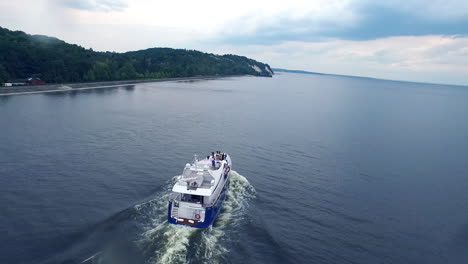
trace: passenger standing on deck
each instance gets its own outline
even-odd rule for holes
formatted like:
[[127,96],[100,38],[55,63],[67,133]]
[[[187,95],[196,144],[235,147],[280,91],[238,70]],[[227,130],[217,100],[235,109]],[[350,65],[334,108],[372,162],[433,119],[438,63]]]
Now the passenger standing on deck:
[[209,156],[209,160],[212,166],[214,167],[215,163],[214,152],[211,152],[211,155]]
[[215,166],[214,166],[216,169],[219,168],[220,164],[220,160],[221,158],[220,154],[217,154],[215,155],[216,159]]

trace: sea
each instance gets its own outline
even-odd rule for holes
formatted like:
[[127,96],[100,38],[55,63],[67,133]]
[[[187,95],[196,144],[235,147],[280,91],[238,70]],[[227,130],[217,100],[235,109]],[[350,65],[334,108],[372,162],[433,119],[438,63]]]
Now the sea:
[[[0,264],[42,264],[109,263],[113,264],[174,263],[359,263],[367,264],[386,263],[468,263],[468,87],[404,82],[342,76],[278,73],[271,78],[246,76],[201,80],[159,82],[108,88],[0,97]],[[167,224],[168,196],[176,178],[195,154],[202,158],[213,151],[229,152],[233,163],[230,186],[220,214],[212,227],[202,229]]]

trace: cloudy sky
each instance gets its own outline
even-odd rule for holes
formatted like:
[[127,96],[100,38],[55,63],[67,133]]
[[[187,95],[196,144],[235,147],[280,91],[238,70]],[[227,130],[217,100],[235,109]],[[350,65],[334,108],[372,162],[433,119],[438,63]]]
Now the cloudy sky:
[[186,0],[170,1],[148,0],[16,0],[0,2],[0,26],[29,33],[55,36],[68,42],[101,51],[116,51],[121,52],[152,47],[168,47],[193,49],[220,54],[231,53],[247,56],[268,63],[273,67],[329,73],[414,81],[468,85],[468,0],[322,0],[289,0],[285,1],[241,0],[232,1],[212,0]]

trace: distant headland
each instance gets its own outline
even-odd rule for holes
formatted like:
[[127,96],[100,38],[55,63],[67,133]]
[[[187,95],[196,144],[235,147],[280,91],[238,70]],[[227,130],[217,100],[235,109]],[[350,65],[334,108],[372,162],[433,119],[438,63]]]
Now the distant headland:
[[147,79],[159,79],[189,77],[214,76],[249,75],[271,77],[273,72],[269,65],[243,56],[231,55],[217,55],[194,50],[163,48],[153,48],[122,53],[110,52],[97,52],[74,44],[70,44],[56,38],[40,35],[30,35],[20,31],[13,31],[0,27],[0,85],[6,85],[20,84],[24,80],[33,80],[36,84],[53,83],[67,83],[128,80]]

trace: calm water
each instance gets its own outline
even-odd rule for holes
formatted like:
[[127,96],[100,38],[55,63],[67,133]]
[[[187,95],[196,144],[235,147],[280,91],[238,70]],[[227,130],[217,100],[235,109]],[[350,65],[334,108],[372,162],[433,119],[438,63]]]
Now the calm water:
[[[466,263],[468,243],[468,87],[429,85],[355,78],[293,74],[281,74],[271,78],[240,77],[218,80],[156,83],[96,90],[0,97],[0,263],[79,263],[94,255],[87,263],[102,261],[106,263],[353,263]],[[165,224],[168,189],[194,152],[204,155],[213,150],[227,151],[232,156],[234,168],[231,188],[222,212],[213,228],[202,230]]]

